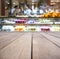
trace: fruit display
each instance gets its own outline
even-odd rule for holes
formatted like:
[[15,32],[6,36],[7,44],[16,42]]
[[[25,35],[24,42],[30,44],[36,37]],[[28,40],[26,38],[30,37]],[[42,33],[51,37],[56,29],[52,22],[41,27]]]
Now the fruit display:
[[6,24],[15,24],[15,21],[12,19],[6,20],[6,18],[3,22]]
[[34,24],[35,20],[34,19],[30,19],[26,21],[26,24]]
[[52,20],[54,19],[48,18],[43,18],[41,19],[37,19],[39,20],[38,23],[41,24],[53,24]]
[[51,25],[51,31],[60,31],[60,26],[53,25],[52,27]]
[[25,31],[25,26],[23,25],[17,25],[19,26],[15,26],[14,30],[15,28],[15,31]]
[[41,26],[40,29],[42,31],[51,31],[49,26]]
[[36,31],[36,29],[37,31],[36,26],[27,26],[26,29],[28,31]]
[[15,20],[15,23],[26,23],[26,20],[25,20],[17,19],[19,20]]
[[46,17],[46,18],[50,17],[55,18],[56,17],[60,17],[60,13],[54,12],[49,12],[48,13],[44,13],[44,14],[40,16],[42,17]]
[[14,31],[14,26],[10,25],[3,25],[2,27],[2,31]]

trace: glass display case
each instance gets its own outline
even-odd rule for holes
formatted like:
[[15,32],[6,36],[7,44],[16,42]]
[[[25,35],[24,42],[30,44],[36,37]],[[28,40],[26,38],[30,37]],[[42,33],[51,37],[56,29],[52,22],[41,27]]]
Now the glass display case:
[[2,25],[1,30],[4,31],[60,31],[60,18],[3,18],[3,20],[0,24],[1,27]]

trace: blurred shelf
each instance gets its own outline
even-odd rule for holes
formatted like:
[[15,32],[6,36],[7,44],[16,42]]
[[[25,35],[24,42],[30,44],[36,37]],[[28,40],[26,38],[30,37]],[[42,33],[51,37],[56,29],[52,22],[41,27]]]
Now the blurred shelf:
[[39,24],[26,24],[22,23],[18,24],[11,24],[5,23],[7,24],[0,24],[1,25],[60,25],[60,24],[49,24],[45,23]]
[[54,17],[50,16],[50,17],[47,16],[43,17],[43,15],[18,15],[16,16],[0,16],[0,18],[60,18],[60,17]]

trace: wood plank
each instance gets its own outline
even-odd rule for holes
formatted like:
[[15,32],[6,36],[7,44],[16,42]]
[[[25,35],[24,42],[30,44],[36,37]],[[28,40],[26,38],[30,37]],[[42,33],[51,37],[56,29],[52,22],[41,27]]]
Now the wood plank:
[[[60,48],[58,47],[59,45],[60,47],[60,43],[58,42],[60,42],[60,38],[58,38],[60,33],[58,32],[0,32],[0,37],[1,35],[0,40],[1,44],[0,42],[0,49],[1,47],[0,52],[0,59],[31,59],[32,56],[32,59],[60,59]],[[57,47],[54,43],[55,43],[58,45]],[[55,35],[58,37],[53,36]],[[32,41],[33,39],[33,42]],[[32,45],[33,44],[33,47]]]
[[[59,57],[60,53],[60,48],[56,46],[51,42],[47,40],[45,40],[47,39],[40,34],[41,33],[37,34],[39,33],[34,33],[34,40],[33,45],[34,43],[33,48],[33,59],[60,59],[60,55]],[[47,36],[45,33],[46,37],[48,37],[50,36]],[[50,39],[52,39],[51,37]]]
[[[13,43],[12,43],[0,50],[0,59],[30,59],[31,56],[31,34],[30,33],[27,33],[27,34],[25,33],[24,35],[21,36],[22,36],[17,38]],[[29,35],[27,36],[27,35]],[[18,34],[19,35],[19,34]],[[29,37],[28,36],[29,36]],[[13,38],[12,38],[13,39]]]

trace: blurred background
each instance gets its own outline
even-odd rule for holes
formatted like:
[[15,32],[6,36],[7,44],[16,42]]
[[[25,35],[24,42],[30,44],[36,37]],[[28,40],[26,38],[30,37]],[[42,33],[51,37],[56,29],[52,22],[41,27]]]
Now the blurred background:
[[[20,17],[21,15],[24,16],[24,15],[31,16],[32,17],[31,15],[35,15],[36,18],[38,14],[38,17],[60,17],[60,0],[0,0],[0,16],[16,16],[17,18],[18,16]],[[34,17],[34,16],[33,17]]]
[[8,31],[6,32],[10,31],[8,32],[17,31],[60,31],[60,18],[0,18],[0,31]]

